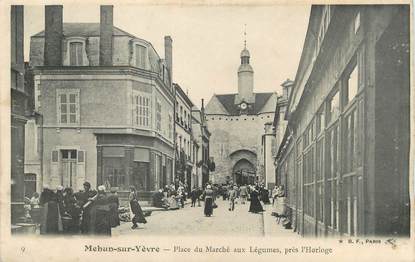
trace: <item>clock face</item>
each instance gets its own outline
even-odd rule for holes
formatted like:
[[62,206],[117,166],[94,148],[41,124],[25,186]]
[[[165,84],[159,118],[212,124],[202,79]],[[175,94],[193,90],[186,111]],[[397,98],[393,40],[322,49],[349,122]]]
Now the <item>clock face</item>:
[[241,105],[241,109],[246,109],[247,108],[247,104],[246,103],[242,103]]

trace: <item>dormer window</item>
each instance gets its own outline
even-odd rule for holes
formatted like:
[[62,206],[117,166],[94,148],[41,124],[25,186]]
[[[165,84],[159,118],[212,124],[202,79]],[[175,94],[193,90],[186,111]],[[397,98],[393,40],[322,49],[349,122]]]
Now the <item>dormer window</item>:
[[135,66],[142,69],[146,69],[147,52],[147,48],[144,46],[139,44],[135,44],[134,48],[135,58]]
[[81,37],[72,37],[66,39],[67,41],[66,50],[66,54],[64,58],[64,65],[67,66],[88,66],[89,62],[86,53],[86,43],[85,38]]

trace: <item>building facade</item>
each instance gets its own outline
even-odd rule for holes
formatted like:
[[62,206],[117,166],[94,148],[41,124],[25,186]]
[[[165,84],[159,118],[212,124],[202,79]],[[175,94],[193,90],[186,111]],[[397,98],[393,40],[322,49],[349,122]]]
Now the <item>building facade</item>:
[[195,158],[195,164],[194,173],[197,178],[192,185],[192,187],[204,187],[210,180],[209,174],[211,170],[214,171],[215,167],[214,161],[210,161],[210,138],[211,134],[207,128],[205,111],[204,106],[204,101],[202,98],[202,108],[200,109],[193,105],[192,112],[192,130],[194,142]]
[[288,126],[278,153],[278,180],[286,189],[293,227],[299,234],[307,236],[357,236],[361,235],[396,236],[408,236],[410,216],[409,186],[409,33],[409,6],[313,6],[301,58],[287,112]]
[[245,47],[241,53],[241,63],[238,70],[238,93],[230,94],[216,94],[211,98],[206,107],[206,119],[211,136],[210,141],[210,153],[213,158],[216,165],[216,169],[212,174],[212,182],[220,184],[232,181],[238,184],[243,184],[252,183],[259,180],[265,181],[263,177],[264,173],[260,172],[261,168],[261,144],[264,124],[273,120],[275,112],[275,107],[278,98],[277,93],[254,93],[254,72],[250,62],[250,53]]
[[176,105],[175,108],[175,130],[176,140],[175,144],[176,152],[175,173],[180,182],[187,184],[188,188],[191,188],[192,184],[192,175],[195,158],[193,147],[192,122],[192,110],[193,104],[186,93],[182,89],[178,84],[174,83],[173,86],[175,90]]
[[288,102],[288,96],[294,82],[288,79],[281,84],[283,90],[283,94],[278,97],[275,109],[274,119],[271,121],[265,123],[264,129],[264,133],[262,137],[261,159],[262,169],[264,173],[264,183],[268,189],[272,189],[276,184],[276,168],[277,164],[276,160],[278,149],[281,143],[287,124],[287,122],[284,117]]
[[288,79],[281,84],[283,90],[283,94],[279,98],[276,106],[274,118],[272,125],[275,142],[272,147],[273,169],[269,168],[271,173],[272,169],[274,172],[274,178],[275,184],[285,184],[281,180],[282,178],[278,176],[277,168],[278,164],[277,154],[280,147],[283,141],[287,126],[288,122],[285,116],[286,114],[289,99],[294,82]]
[[171,77],[172,40],[169,36],[165,37],[165,59],[161,59],[149,41],[139,38],[113,26],[113,6],[101,6],[101,22],[97,24],[91,23],[62,23],[62,6],[45,6],[45,30],[31,37],[30,64],[34,69],[35,103],[36,111],[42,115],[42,124],[37,127],[42,136],[40,140],[42,151],[40,158],[43,172],[37,175],[42,181],[42,185],[53,187],[58,185],[71,186],[76,190],[82,187],[83,181],[89,181],[93,187],[102,184],[120,191],[127,191],[129,186],[133,185],[141,192],[151,192],[168,183],[173,182],[174,146],[174,93]]

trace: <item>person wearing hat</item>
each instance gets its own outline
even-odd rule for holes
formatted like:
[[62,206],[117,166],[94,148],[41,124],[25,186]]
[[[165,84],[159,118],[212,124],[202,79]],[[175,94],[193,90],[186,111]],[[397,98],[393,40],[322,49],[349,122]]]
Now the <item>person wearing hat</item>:
[[84,190],[78,193],[77,194],[77,198],[79,202],[80,208],[81,206],[83,213],[82,211],[81,232],[83,234],[88,234],[90,231],[90,215],[91,205],[86,203],[91,202],[91,199],[97,195],[97,193],[95,190],[91,190],[91,185],[88,181],[83,183]]
[[115,188],[111,188],[110,192],[112,193],[108,196],[108,201],[110,205],[110,223],[111,227],[116,227],[120,225],[119,213],[118,208],[119,210],[119,198],[117,194],[117,190]]
[[205,190],[203,194],[205,203],[204,212],[205,216],[210,217],[213,213],[213,209],[214,193],[212,189],[211,185],[207,185]]
[[92,201],[90,213],[91,222],[90,223],[90,233],[98,235],[111,235],[111,223],[110,225],[111,210],[110,203],[107,196],[105,191],[106,189],[104,185],[99,185],[97,196],[90,200]]
[[259,192],[259,188],[257,187],[253,187],[252,185],[251,189],[250,198],[250,203],[249,212],[256,213],[262,212],[264,211],[259,199],[260,197]]
[[133,224],[132,229],[136,229],[138,227],[138,223],[147,223],[140,205],[138,201],[138,197],[136,189],[134,186],[130,186],[130,193],[129,198],[131,211],[134,215],[133,219],[132,217],[132,222]]

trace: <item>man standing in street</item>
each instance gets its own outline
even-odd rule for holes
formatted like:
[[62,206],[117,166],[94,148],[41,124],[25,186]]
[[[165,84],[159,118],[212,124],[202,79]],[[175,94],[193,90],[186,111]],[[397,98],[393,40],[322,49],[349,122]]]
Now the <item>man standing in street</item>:
[[231,187],[229,191],[229,202],[230,204],[229,211],[234,211],[235,201],[235,200],[237,196],[237,186],[235,185],[236,186]]

